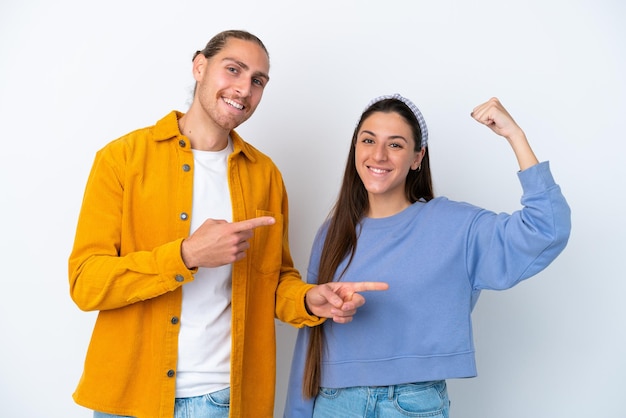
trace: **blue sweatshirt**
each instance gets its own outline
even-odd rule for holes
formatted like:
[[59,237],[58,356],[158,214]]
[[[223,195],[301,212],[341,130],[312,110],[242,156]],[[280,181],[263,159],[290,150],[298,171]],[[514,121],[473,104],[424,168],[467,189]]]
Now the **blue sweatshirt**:
[[[416,202],[398,214],[385,218],[364,218],[357,229],[358,242],[354,258],[342,281],[382,281],[390,283],[388,291],[366,293],[366,301],[349,324],[338,324],[327,320],[323,325],[325,346],[322,362],[321,384],[325,387],[381,386],[477,376],[471,321],[471,312],[482,289],[506,290],[543,270],[558,256],[567,244],[571,228],[569,207],[550,171],[547,161],[517,173],[523,189],[522,209],[511,214],[496,213],[465,203],[439,197],[427,202]],[[289,418],[312,416],[313,401],[302,397],[303,372],[308,342],[309,328],[299,329],[292,365],[285,414]],[[307,279],[308,283],[317,283],[318,266],[328,224],[324,223],[318,232],[312,248]],[[342,271],[347,260],[337,270]]]

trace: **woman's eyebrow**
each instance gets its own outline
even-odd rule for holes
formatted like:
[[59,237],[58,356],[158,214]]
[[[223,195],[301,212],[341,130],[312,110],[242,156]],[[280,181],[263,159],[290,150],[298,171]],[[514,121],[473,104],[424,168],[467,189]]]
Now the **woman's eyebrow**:
[[[407,139],[404,136],[400,135],[393,135],[386,138],[387,139],[400,139],[408,143]],[[368,134],[375,137],[377,136],[374,132],[367,130],[363,130],[359,135],[359,136],[363,134]]]

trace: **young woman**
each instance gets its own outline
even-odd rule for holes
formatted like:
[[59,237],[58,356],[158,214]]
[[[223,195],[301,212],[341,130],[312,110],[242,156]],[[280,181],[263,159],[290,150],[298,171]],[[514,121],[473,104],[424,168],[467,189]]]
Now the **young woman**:
[[355,129],[339,197],[333,210],[315,238],[308,270],[308,282],[379,280],[389,284],[388,291],[371,293],[350,324],[337,325],[331,321],[298,332],[284,417],[448,417],[450,409],[445,379],[475,377],[476,373],[470,314],[482,289],[508,289],[546,268],[566,246],[570,231],[570,208],[551,174],[548,162],[538,162],[522,130],[495,97],[475,108],[472,117],[506,139],[516,155],[520,169],[518,175],[523,191],[521,209],[511,214],[499,214],[468,204],[433,195],[428,148],[428,131],[422,114],[410,100],[396,94],[377,98],[368,105]]

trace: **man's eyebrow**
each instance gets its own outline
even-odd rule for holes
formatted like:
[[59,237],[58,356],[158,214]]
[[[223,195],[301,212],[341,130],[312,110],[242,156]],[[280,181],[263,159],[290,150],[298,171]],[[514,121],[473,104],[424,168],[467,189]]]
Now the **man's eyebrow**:
[[[228,61],[232,62],[236,64],[240,67],[245,70],[250,70],[249,66],[243,62],[231,57],[226,57],[221,61]],[[256,77],[265,78],[267,82],[270,78],[268,74],[264,72],[260,71],[256,71],[253,75]]]

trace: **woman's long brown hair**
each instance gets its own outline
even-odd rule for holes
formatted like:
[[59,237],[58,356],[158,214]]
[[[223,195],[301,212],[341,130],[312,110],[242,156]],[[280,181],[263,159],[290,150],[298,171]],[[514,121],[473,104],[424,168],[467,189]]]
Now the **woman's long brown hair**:
[[[355,149],[357,137],[363,122],[375,112],[396,113],[403,117],[410,126],[413,133],[415,151],[420,151],[422,135],[417,118],[405,103],[396,99],[387,99],[376,102],[364,111],[359,122],[354,131],[339,196],[329,216],[329,226],[322,251],[318,272],[318,284],[330,282],[335,278],[339,281],[352,261],[357,245],[356,227],[368,209],[368,194],[356,170],[355,163]],[[306,359],[303,384],[303,395],[308,398],[315,397],[318,393],[321,381],[321,362],[324,344],[322,324],[311,328]],[[420,169],[408,171],[405,186],[405,193],[411,204],[421,199],[428,201],[434,197],[429,162],[429,152],[426,146]],[[347,265],[341,272],[337,271],[340,264],[346,257],[349,257]]]

